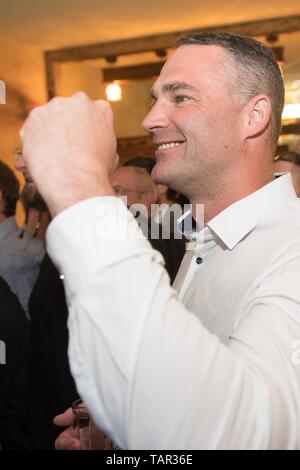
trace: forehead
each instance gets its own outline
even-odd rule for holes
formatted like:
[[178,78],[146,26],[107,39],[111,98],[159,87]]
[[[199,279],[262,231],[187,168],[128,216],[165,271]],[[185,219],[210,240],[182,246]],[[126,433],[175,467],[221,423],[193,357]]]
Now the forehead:
[[119,168],[113,173],[112,178],[112,179],[114,182],[118,181],[127,180],[129,177],[130,179],[130,173],[132,173],[128,171],[126,167]]
[[132,184],[136,184],[137,180],[137,176],[131,167],[122,167],[118,169],[117,169],[111,178],[112,182],[112,184],[119,184],[121,185],[129,183]]
[[202,82],[206,81],[210,83],[217,81],[220,81],[225,71],[224,66],[225,58],[226,58],[224,49],[222,47],[213,45],[183,45],[178,48],[164,66],[157,81],[155,83],[154,90],[158,90],[166,84],[176,82],[187,82],[195,86]]

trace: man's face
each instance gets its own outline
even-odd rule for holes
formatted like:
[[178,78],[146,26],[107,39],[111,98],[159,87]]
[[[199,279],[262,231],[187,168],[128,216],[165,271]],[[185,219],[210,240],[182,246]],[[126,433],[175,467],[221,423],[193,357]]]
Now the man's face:
[[122,167],[115,171],[111,178],[111,183],[117,195],[124,197],[127,196],[127,206],[130,207],[135,204],[139,204],[143,203],[143,198],[144,190],[141,185],[132,168],[128,167]]
[[188,196],[190,190],[195,191],[197,187],[212,177],[216,179],[229,167],[233,165],[234,156],[238,152],[242,106],[231,94],[230,77],[224,67],[225,54],[222,48],[217,46],[207,46],[190,45],[179,47],[163,68],[159,78],[156,82],[153,89],[153,106],[143,123],[144,128],[152,134],[156,150],[155,155],[157,162],[151,175],[155,182],[166,184],[170,187]]

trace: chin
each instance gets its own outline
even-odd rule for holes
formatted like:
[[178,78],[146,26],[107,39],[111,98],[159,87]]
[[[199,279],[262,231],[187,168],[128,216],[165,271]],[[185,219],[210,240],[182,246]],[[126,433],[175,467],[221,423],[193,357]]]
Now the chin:
[[152,180],[157,184],[168,184],[164,181],[166,181],[168,171],[162,167],[164,166],[160,163],[156,163],[156,164],[152,170],[151,175]]
[[167,186],[171,189],[178,191],[177,187],[178,183],[178,179],[176,170],[173,165],[156,164],[152,171],[151,176],[152,180],[157,184],[162,184]]

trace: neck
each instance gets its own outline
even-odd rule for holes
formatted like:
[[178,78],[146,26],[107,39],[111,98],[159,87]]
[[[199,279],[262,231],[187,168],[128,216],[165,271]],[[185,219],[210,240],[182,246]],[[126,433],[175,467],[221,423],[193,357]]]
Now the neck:
[[[271,168],[263,173],[257,174],[253,177],[249,177],[249,174],[243,178],[241,174],[238,174],[239,178],[231,178],[230,184],[227,184],[223,181],[219,186],[215,194],[209,194],[202,193],[190,198],[190,202],[192,205],[192,211],[193,217],[196,221],[199,227],[207,224],[211,220],[225,209],[234,203],[246,197],[272,181],[274,179],[273,175],[272,166]],[[204,205],[203,210],[197,211],[196,208],[199,204]]]

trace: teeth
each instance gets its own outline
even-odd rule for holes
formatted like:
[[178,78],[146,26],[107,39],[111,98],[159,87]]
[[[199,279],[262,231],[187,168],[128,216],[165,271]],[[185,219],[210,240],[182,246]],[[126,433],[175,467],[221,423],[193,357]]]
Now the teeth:
[[171,142],[169,143],[159,144],[157,147],[158,150],[163,150],[173,148],[178,146],[181,144],[178,142]]

